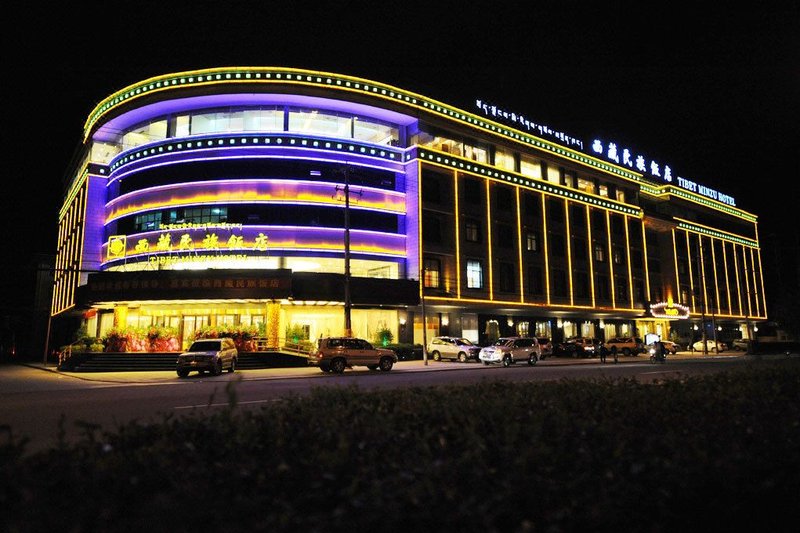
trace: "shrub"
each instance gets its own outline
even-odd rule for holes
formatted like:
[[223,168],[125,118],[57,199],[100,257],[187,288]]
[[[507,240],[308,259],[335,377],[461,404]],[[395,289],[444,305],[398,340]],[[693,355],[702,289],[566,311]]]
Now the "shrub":
[[394,341],[394,336],[392,332],[389,328],[385,327],[381,327],[376,331],[375,338],[375,343],[381,346],[386,347]]

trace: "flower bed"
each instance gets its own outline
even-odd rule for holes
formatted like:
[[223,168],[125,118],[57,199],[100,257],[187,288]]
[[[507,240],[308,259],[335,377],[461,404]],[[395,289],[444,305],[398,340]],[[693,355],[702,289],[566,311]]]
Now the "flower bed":
[[131,327],[119,328],[112,328],[103,338],[106,352],[177,352],[181,350],[181,345],[176,329],[162,326],[151,326],[147,328],[135,328]]
[[238,351],[243,352],[249,352],[256,351],[256,346],[255,337],[257,337],[259,332],[257,326],[242,326],[221,325],[217,326],[206,326],[196,330],[192,336],[192,340],[201,339],[228,337],[232,339]]

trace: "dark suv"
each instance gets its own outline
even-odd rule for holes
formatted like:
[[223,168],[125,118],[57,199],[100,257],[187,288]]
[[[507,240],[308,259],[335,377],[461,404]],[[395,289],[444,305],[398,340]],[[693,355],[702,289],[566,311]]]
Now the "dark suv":
[[389,372],[397,361],[397,355],[391,350],[373,347],[370,343],[363,339],[348,337],[330,337],[319,339],[317,350],[309,357],[309,364],[317,366],[324,372],[342,373],[346,368],[356,366],[365,366],[371,370],[378,369]]

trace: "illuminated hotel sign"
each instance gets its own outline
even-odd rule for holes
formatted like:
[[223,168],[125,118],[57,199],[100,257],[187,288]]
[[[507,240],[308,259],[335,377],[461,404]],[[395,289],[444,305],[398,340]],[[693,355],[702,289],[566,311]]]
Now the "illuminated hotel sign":
[[689,308],[680,304],[669,301],[667,302],[661,302],[650,305],[650,313],[654,318],[673,319],[684,319],[689,318],[690,314]]
[[675,182],[680,187],[732,206],[736,205],[735,198],[681,177],[674,177],[670,166],[661,164],[653,160],[649,160],[639,154],[633,154],[629,148],[621,148],[614,142],[605,143],[599,139],[594,139],[591,145],[591,151],[607,159],[623,166],[636,169],[640,172],[669,183]]
[[583,141],[574,137],[568,135],[563,132],[553,129],[545,125],[536,123],[530,120],[523,115],[507,111],[481,100],[476,100],[477,107],[483,111],[487,116],[513,123],[515,127],[521,127],[535,134],[554,138],[568,146],[573,146],[583,150]]

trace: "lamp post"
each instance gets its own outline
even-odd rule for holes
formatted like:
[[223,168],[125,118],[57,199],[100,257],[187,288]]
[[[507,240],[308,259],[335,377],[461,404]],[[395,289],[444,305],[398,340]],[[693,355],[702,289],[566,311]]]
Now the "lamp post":
[[351,315],[350,258],[350,215],[349,210],[350,206],[349,173],[349,164],[346,163],[344,173],[345,180],[344,191],[345,200],[344,223],[344,245],[345,249],[344,256],[344,291],[345,295],[344,310],[344,318],[345,322],[344,329],[344,333],[346,337],[352,337]]

